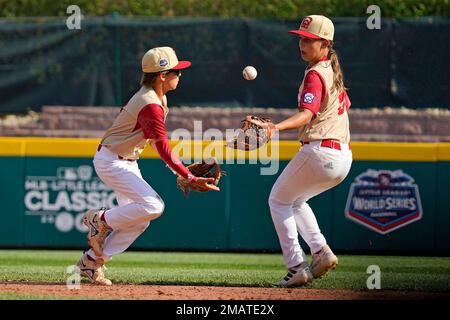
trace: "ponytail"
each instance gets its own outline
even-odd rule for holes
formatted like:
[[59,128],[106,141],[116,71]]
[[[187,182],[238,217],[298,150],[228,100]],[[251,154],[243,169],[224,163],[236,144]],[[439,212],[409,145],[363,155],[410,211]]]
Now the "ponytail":
[[331,65],[333,70],[333,91],[337,90],[338,95],[343,91],[347,90],[347,89],[344,85],[344,77],[343,72],[340,65],[339,60],[337,53],[333,47],[333,43],[334,42],[330,41],[328,57],[331,61]]

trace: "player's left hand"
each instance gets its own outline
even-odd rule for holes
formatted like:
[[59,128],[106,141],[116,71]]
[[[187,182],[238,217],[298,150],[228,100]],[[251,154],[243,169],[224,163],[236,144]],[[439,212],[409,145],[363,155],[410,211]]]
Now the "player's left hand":
[[210,191],[208,190],[216,191],[220,191],[219,187],[215,185],[217,182],[215,178],[209,178],[197,177],[197,180],[194,182],[191,181],[189,184],[189,187],[194,190],[199,191]]
[[242,122],[242,128],[237,130],[237,135],[231,140],[227,142],[227,146],[234,149],[249,151],[254,150],[264,145],[270,141],[272,137],[273,131],[276,127],[269,118],[264,118],[256,116],[248,115]]
[[270,129],[271,131],[271,132],[276,129],[275,125],[274,123],[269,120],[271,119],[262,118],[250,115],[247,115],[245,119],[245,121],[252,123],[259,127],[266,129]]

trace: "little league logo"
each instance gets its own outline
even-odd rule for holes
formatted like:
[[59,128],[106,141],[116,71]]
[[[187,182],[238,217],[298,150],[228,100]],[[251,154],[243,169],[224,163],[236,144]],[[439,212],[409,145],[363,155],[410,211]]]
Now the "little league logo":
[[386,234],[422,218],[422,209],[418,186],[414,182],[413,178],[400,170],[391,171],[385,170],[378,171],[370,169],[356,177],[355,181],[351,186],[347,201],[345,212],[347,218],[365,226],[381,234]]
[[169,63],[167,59],[160,59],[159,64],[160,67],[164,67],[168,65],[168,63]]
[[307,103],[311,104],[313,101],[315,97],[312,93],[306,93],[304,96],[304,102]]

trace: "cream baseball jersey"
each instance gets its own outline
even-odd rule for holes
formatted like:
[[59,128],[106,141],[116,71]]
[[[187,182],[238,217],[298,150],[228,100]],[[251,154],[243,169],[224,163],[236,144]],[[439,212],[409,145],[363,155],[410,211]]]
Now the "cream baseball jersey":
[[320,77],[323,87],[319,110],[315,114],[310,123],[300,128],[300,140],[304,142],[328,139],[336,140],[342,143],[350,143],[349,120],[347,111],[350,106],[350,102],[345,91],[339,94],[333,88],[333,71],[330,60],[322,60],[311,67],[306,69],[303,81],[299,89],[299,106],[303,105],[307,107],[308,104],[319,103],[313,100],[319,98],[304,88],[305,83],[305,79],[309,72],[316,72]]
[[164,118],[167,116],[168,112],[166,95],[163,97],[163,101],[160,100],[153,89],[149,89],[143,86],[130,100],[125,107],[123,107],[120,113],[111,126],[105,133],[103,138],[101,144],[113,152],[127,159],[138,159],[140,154],[151,140],[145,138],[143,130],[138,121],[138,115],[144,107],[150,104],[157,104],[164,110]]

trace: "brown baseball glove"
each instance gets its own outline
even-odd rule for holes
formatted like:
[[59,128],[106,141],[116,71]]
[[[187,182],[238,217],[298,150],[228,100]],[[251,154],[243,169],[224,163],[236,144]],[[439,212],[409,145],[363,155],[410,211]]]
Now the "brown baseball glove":
[[227,143],[227,146],[231,148],[248,151],[254,150],[262,146],[270,141],[272,134],[272,130],[274,127],[274,125],[271,120],[272,119],[249,115],[241,122],[243,123],[241,128],[237,130],[237,134],[232,140]]
[[187,166],[189,170],[195,177],[199,178],[197,182],[190,181],[182,177],[178,176],[176,181],[177,185],[187,197],[190,191],[204,192],[212,190],[218,191],[221,190],[217,187],[222,176],[226,174],[221,169],[219,162],[214,158],[209,158],[204,160],[201,162],[197,162]]

